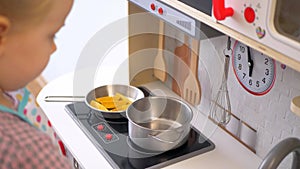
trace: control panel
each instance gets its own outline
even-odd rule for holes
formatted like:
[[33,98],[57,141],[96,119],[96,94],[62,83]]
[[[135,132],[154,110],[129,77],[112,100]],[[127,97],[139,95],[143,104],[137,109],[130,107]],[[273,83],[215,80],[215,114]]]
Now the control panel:
[[[220,3],[220,1],[224,1],[225,6],[221,7],[221,12],[222,14],[222,11],[226,11],[227,9],[231,9],[232,11],[231,15],[221,14],[222,15],[223,17],[219,19],[216,17],[217,21],[221,23],[228,26],[233,29],[237,31],[254,39],[259,40],[263,38],[266,34],[267,24],[265,23],[269,22],[266,19],[268,8],[268,1],[260,1],[256,0],[254,1],[246,0],[242,1],[230,0],[214,0],[215,3]],[[216,11],[220,10],[220,9],[214,9],[214,11]],[[216,8],[218,7],[213,7]]]
[[[217,22],[226,26],[233,30],[246,36],[254,40],[259,43],[264,45],[278,52],[295,60],[300,62],[300,58],[299,56],[300,50],[300,46],[299,42],[294,41],[287,35],[282,34],[277,31],[279,30],[275,28],[275,14],[280,11],[277,11],[276,4],[277,0],[242,0],[238,1],[234,0],[213,0],[213,12],[212,16]],[[288,24],[289,21],[284,21]]]
[[114,142],[118,140],[119,140],[118,136],[114,133],[112,129],[104,122],[101,122],[97,124],[94,124],[92,127],[97,134],[102,140],[103,142],[107,144],[110,143]]
[[130,0],[130,2],[132,2],[137,5],[143,8],[147,11],[153,14],[163,20],[167,22],[190,35],[195,37],[196,35],[196,20],[191,17],[186,15],[183,13],[168,6],[161,2],[154,0]]

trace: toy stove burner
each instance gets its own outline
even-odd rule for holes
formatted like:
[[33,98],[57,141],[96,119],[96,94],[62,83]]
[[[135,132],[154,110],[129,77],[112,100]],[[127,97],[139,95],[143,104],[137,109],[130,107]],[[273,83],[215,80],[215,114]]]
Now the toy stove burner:
[[[132,142],[128,136],[128,122],[126,118],[122,119],[106,119],[97,112],[90,109],[83,102],[79,102],[66,105],[66,110],[95,146],[99,150],[112,166],[114,168],[130,169],[137,168],[160,168],[206,152],[213,150],[215,146],[211,141],[204,136],[196,129],[192,127],[188,136],[186,143],[179,147],[165,152],[151,152],[136,145]],[[140,88],[145,94],[145,96],[149,96],[149,92],[145,93],[148,89]]]

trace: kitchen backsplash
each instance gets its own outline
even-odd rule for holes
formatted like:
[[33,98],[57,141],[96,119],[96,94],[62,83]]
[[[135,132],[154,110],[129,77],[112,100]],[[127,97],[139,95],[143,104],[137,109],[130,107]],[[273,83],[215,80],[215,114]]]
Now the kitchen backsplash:
[[[267,94],[260,96],[253,95],[246,91],[239,83],[233,72],[232,63],[231,61],[230,64],[228,79],[228,89],[231,105],[232,113],[248,124],[257,131],[257,136],[254,148],[255,148],[257,155],[262,158],[281,140],[288,137],[296,137],[300,138],[300,118],[290,111],[290,104],[293,97],[300,95],[300,73],[276,61],[276,79],[273,87]],[[217,91],[221,81],[224,59],[223,48],[225,50],[227,38],[226,36],[223,36],[205,40],[201,44],[200,57],[204,64],[209,75],[210,85],[201,85],[203,91],[207,90],[213,93],[210,99],[213,99]],[[200,108],[204,113],[208,115],[209,109],[209,105],[201,105]],[[290,161],[290,160],[286,160],[279,166],[283,169]],[[199,77],[201,83],[201,69],[199,66]],[[232,46],[235,40],[231,38]],[[214,53],[214,48],[218,55]]]
[[[232,113],[256,131],[254,141],[250,140],[253,147],[256,153],[260,158],[264,158],[271,149],[274,146],[282,140],[288,137],[295,137],[300,138],[300,118],[290,111],[290,104],[293,97],[300,95],[300,73],[276,61],[276,76],[273,88],[266,94],[261,96],[256,96],[246,91],[240,84],[235,76],[232,65],[232,57],[230,56],[228,79],[228,90],[231,103],[231,107]],[[198,76],[201,87],[201,103],[197,107],[200,112],[208,116],[211,108],[211,102],[215,97],[220,87],[224,70],[224,63],[225,59],[224,54],[227,44],[227,36],[222,35],[211,38],[206,38],[200,41],[200,52],[198,68]],[[168,34],[178,40],[168,37],[165,38],[165,49],[170,52],[165,52],[165,56],[174,52],[174,47],[182,45],[184,37],[182,33],[177,31],[167,25],[165,30],[169,31]],[[291,155],[280,164],[281,169],[287,168],[291,162]],[[167,57],[166,61],[168,65],[173,65],[171,57]],[[231,38],[231,50],[235,42],[235,40]],[[168,71],[172,72],[172,66],[169,66]],[[169,85],[167,80],[166,84]]]

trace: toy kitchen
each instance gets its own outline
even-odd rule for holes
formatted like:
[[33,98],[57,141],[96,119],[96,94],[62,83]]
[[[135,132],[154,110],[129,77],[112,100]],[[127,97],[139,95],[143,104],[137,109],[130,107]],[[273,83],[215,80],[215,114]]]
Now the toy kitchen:
[[[296,0],[285,1],[281,0],[244,0],[238,1],[226,0],[128,0],[128,48],[129,52],[128,63],[130,85],[135,86],[142,90],[145,96],[156,95],[170,96],[182,100],[192,107],[193,115],[191,122],[191,129],[185,142],[180,146],[164,152],[146,151],[142,148],[131,143],[128,137],[127,120],[106,121],[81,103],[74,103],[65,105],[66,112],[83,132],[90,147],[104,159],[110,168],[212,168],[216,169],[223,168],[279,168],[300,167],[300,107],[300,37],[300,23],[296,18],[300,17],[299,7],[300,3]],[[98,162],[99,166],[91,165],[97,158],[92,156],[92,150],[85,149],[86,157],[75,152],[76,146],[66,143],[66,147],[73,158],[75,168],[107,168]],[[43,107],[46,103],[38,103]]]

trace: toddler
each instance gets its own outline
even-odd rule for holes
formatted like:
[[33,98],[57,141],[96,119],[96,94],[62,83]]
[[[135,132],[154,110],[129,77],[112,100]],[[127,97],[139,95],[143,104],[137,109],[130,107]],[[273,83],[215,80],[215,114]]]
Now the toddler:
[[[25,86],[42,72],[49,60],[51,54],[56,50],[56,46],[54,42],[55,35],[64,24],[66,18],[73,4],[73,0],[0,0],[0,168],[25,169],[58,169],[71,168],[69,161],[58,152],[53,142],[55,139],[55,134],[50,123],[46,117],[36,105],[35,100]],[[62,146],[61,142],[58,143]]]

